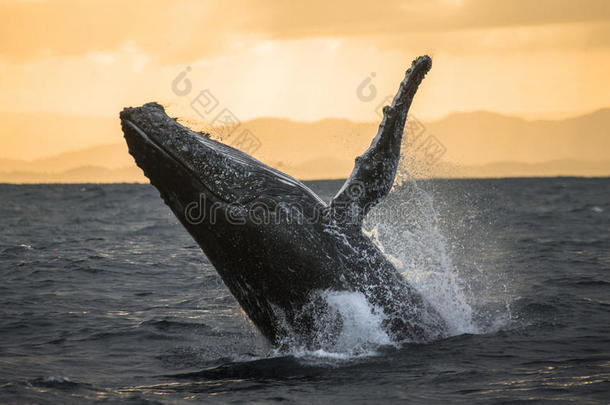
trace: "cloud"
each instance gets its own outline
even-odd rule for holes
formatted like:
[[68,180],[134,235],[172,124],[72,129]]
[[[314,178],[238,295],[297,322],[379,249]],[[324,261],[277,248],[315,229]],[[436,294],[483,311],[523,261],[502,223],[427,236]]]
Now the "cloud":
[[275,37],[282,38],[289,38],[315,36],[353,36],[431,32],[447,32],[461,30],[515,26],[525,26],[564,23],[610,21],[610,2],[603,0],[585,0],[576,2],[571,0],[516,0],[494,1],[485,0],[387,1],[382,3],[362,1],[342,0],[330,2],[323,0],[315,0],[304,3],[288,2],[276,2],[268,0],[261,2],[259,19],[251,29],[259,29]]
[[189,1],[172,2],[170,8],[167,2],[153,1],[134,1],[98,0],[82,1],[57,0],[34,2],[5,2],[0,4],[0,14],[4,23],[0,26],[0,53],[5,59],[18,60],[28,60],[49,56],[69,56],[116,50],[130,43],[162,62],[170,60],[184,60],[222,52],[230,45],[229,39],[232,31],[231,14],[224,12],[220,4]]
[[[168,2],[157,0],[136,0],[127,2],[115,0],[55,0],[51,1],[5,1],[0,3],[0,14],[4,23],[0,26],[0,54],[4,59],[25,61],[49,55],[66,56],[116,50],[130,42],[159,63],[179,63],[239,50],[243,46],[265,39],[285,40],[315,38],[392,38],[383,47],[404,48],[406,43],[423,42],[460,42],[450,38],[473,30],[533,27],[535,32],[540,26],[580,24],[582,32],[567,42],[595,41],[603,47],[610,44],[610,3],[606,0],[540,0],[536,1],[520,0],[492,1],[483,0],[387,1],[383,3],[349,0],[296,2],[263,0],[249,1],[206,1],[184,0]],[[527,41],[536,43],[538,36],[529,35]]]

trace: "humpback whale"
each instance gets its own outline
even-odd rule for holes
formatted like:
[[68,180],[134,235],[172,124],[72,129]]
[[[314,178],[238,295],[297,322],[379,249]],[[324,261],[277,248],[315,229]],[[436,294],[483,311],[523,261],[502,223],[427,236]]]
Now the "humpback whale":
[[325,202],[306,186],[292,177],[266,165],[247,154],[185,127],[167,115],[160,104],[150,103],[134,108],[125,108],[120,114],[122,129],[131,155],[178,219],[195,240],[252,322],[272,344],[282,346],[288,341],[317,349],[328,339],[336,339],[343,324],[342,315],[331,309],[323,293],[345,291],[359,294],[367,300],[372,311],[382,318],[381,327],[393,341],[423,342],[446,336],[446,323],[430,303],[409,284],[362,229],[362,221],[372,207],[381,201],[391,190],[399,163],[402,136],[408,111],[417,89],[431,66],[431,57],[421,56],[412,62],[390,106],[385,106],[379,129],[369,148],[355,160],[353,172],[330,203]]

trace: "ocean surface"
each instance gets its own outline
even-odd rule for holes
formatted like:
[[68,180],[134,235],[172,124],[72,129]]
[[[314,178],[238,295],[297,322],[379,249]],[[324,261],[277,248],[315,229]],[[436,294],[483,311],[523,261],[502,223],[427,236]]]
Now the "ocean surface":
[[[547,179],[451,180],[422,181],[401,187],[367,219],[366,229],[408,279],[435,305],[451,327],[452,337],[424,344],[390,343],[363,303],[348,294],[333,296],[334,303],[349,319],[339,341],[315,352],[296,347],[282,353],[268,345],[246,318],[202,252],[149,185],[0,185],[0,403],[78,404],[83,403],[171,404],[210,403],[377,403],[547,403],[610,404],[610,179],[552,178]],[[326,200],[340,187],[341,181],[307,182]]]

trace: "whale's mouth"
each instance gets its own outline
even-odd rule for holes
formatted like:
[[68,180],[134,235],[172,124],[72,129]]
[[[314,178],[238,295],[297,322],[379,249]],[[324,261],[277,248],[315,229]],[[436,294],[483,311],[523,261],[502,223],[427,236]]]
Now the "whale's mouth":
[[146,146],[153,149],[165,159],[181,169],[190,177],[192,181],[196,182],[201,191],[212,196],[218,200],[227,203],[231,203],[211,189],[201,178],[198,173],[181,159],[171,150],[153,137],[149,135],[135,123],[129,119],[121,117],[123,129],[130,153],[135,159],[137,164],[143,169],[146,176],[153,180],[146,167],[147,163],[143,161],[141,156],[149,155],[147,151],[140,150],[142,146],[133,146],[128,137],[137,137],[146,144]]
[[[125,126],[134,131],[139,135],[140,139],[144,141],[146,144],[155,149],[163,155],[174,163],[181,166],[185,170],[190,173],[194,175],[194,171],[190,168],[181,160],[176,157],[168,148],[164,147],[161,143],[156,141],[152,136],[150,136],[133,122],[128,119],[122,119],[123,126],[125,137],[128,137],[128,134],[132,134],[129,130],[125,132]],[[130,146],[130,153],[135,157],[137,162],[137,156],[135,156],[134,152],[136,153],[139,151],[132,151]]]

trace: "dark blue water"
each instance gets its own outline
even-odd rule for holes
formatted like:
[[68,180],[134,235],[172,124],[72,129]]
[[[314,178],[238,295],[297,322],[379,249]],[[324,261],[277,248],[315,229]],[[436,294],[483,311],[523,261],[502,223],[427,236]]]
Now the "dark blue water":
[[[427,344],[380,345],[367,353],[279,353],[270,348],[248,322],[210,264],[150,185],[0,185],[0,403],[154,403],[231,402],[368,403],[380,400],[415,403],[549,403],[607,404],[610,400],[610,179],[551,179],[462,180],[419,182],[434,202],[440,234],[473,317],[471,332]],[[317,182],[308,184],[326,198],[332,195],[341,182]],[[412,233],[424,232],[416,226]]]

